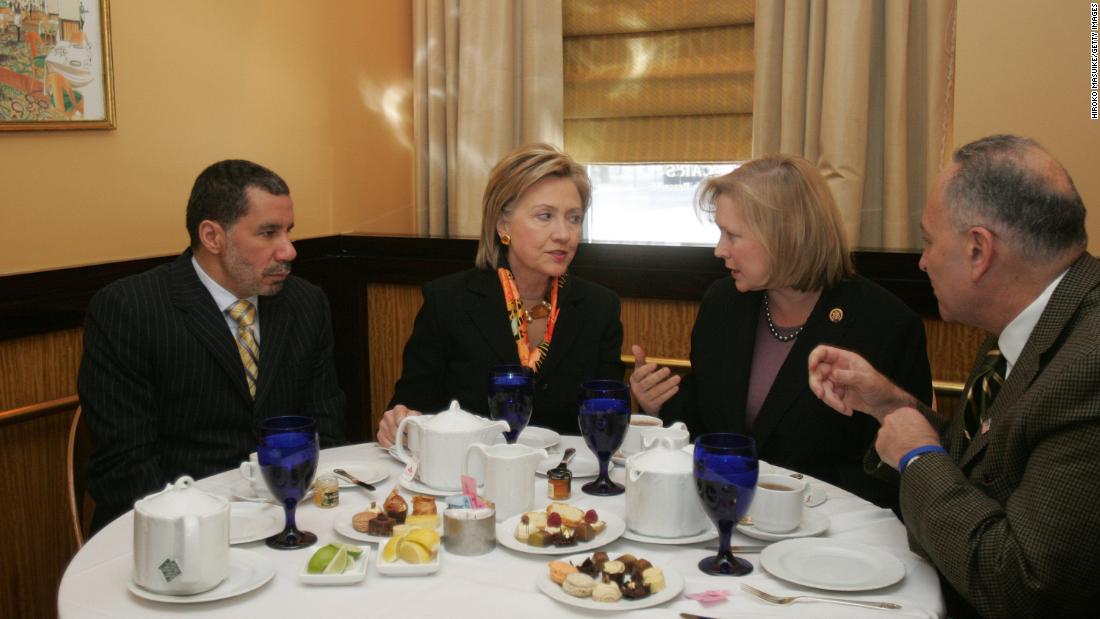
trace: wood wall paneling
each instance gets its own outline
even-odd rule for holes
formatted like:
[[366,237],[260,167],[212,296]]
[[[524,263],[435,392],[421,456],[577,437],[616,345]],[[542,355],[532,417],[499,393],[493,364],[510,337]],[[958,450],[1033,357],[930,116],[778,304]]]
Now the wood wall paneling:
[[82,353],[82,328],[72,328],[58,331],[0,341],[0,410],[19,407],[75,394],[77,374]]
[[370,414],[372,429],[376,430],[393,394],[394,386],[402,371],[402,354],[406,340],[411,335],[416,314],[422,304],[421,285],[373,284],[368,286],[369,344],[372,363],[368,369],[371,388]]

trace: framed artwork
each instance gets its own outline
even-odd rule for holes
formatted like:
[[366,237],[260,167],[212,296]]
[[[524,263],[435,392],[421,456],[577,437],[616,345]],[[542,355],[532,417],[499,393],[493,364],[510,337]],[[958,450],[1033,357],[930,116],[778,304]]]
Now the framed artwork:
[[109,7],[109,0],[0,0],[0,131],[15,130],[113,129],[115,125]]

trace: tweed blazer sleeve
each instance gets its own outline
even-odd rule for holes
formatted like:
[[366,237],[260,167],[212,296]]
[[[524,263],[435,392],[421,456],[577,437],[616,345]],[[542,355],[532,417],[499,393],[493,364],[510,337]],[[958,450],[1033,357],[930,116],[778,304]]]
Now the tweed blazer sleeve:
[[943,435],[950,454],[927,454],[908,466],[900,482],[900,507],[911,536],[953,586],[982,615],[991,617],[1050,616],[1085,616],[1095,614],[1095,605],[1088,597],[1100,566],[1100,503],[1093,486],[1100,477],[1100,287],[1100,266],[1091,258],[1073,268],[1054,295],[992,407],[990,430],[968,442],[962,436],[960,413]]

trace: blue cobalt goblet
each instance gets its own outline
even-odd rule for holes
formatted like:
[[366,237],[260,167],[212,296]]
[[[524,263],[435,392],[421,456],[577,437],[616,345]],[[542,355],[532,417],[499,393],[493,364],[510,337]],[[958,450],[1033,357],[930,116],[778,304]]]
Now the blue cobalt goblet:
[[265,540],[268,546],[277,549],[292,549],[310,546],[318,540],[315,534],[297,529],[295,521],[296,505],[302,500],[313,481],[317,465],[319,448],[315,422],[312,418],[297,416],[267,418],[261,425],[261,435],[257,451],[261,471],[270,492],[283,504],[285,516],[285,530]]
[[696,440],[693,459],[694,465],[693,471],[699,498],[709,518],[717,525],[719,532],[719,550],[716,556],[703,559],[698,565],[702,572],[712,575],[743,576],[754,570],[750,563],[733,555],[730,549],[730,540],[734,524],[746,514],[753,499],[758,475],[758,462],[754,440],[747,436],[730,433],[714,433],[700,436]]
[[599,463],[599,475],[595,480],[582,486],[582,491],[588,494],[600,496],[610,496],[622,494],[625,487],[612,481],[608,474],[608,467],[611,456],[622,444],[630,421],[630,401],[629,388],[620,380],[594,380],[583,383],[579,411],[579,424],[581,433],[587,445],[595,454]]
[[528,426],[533,410],[534,376],[530,368],[516,364],[494,366],[490,374],[488,388],[488,403],[491,418],[495,420],[505,420],[511,428],[503,434],[507,443],[512,444],[516,442],[520,433]]

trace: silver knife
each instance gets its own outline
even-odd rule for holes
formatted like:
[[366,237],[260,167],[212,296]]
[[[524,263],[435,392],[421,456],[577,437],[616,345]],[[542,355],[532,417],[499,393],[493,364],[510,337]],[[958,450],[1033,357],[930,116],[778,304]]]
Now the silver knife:
[[682,619],[716,619],[711,617],[684,612],[679,614]]
[[364,488],[369,491],[373,492],[377,490],[374,485],[361,481],[341,468],[337,468],[332,471],[340,477],[345,479],[350,482]]

